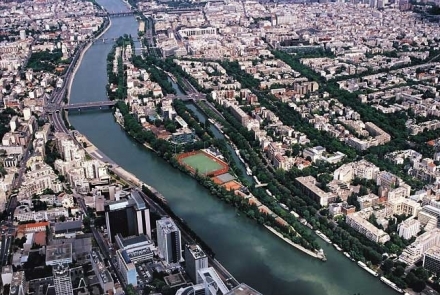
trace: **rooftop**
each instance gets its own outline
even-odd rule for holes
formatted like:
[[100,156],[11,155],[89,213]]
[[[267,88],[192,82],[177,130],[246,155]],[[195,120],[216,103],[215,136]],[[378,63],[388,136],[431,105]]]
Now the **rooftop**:
[[131,193],[131,197],[134,201],[138,210],[142,210],[147,208],[144,200],[140,194],[139,191],[135,190],[132,190]]
[[182,274],[178,273],[179,274],[174,274],[164,277],[164,279],[168,286],[173,287],[175,287],[183,284],[186,283],[186,282]]
[[200,247],[199,245],[187,245],[187,247],[192,256],[196,259],[198,259],[206,257],[206,255]]
[[235,177],[233,176],[229,173],[223,173],[225,174],[218,175],[217,178],[218,179],[222,182],[220,183],[225,183],[230,181],[235,180]]
[[119,233],[118,232],[117,236],[121,243],[124,248],[130,247],[130,246],[143,243],[150,244],[151,244],[151,240],[147,236],[143,234],[137,236],[121,237],[123,236]]
[[255,290],[249,286],[243,283],[241,283],[241,284],[229,291],[226,295],[261,295],[263,294]]
[[82,221],[80,220],[77,220],[73,221],[59,222],[55,224],[55,233],[64,232],[74,232],[78,230],[81,230],[82,226]]
[[56,265],[60,263],[72,262],[72,244],[70,243],[64,243],[66,244],[56,245],[50,245],[46,247],[46,265]]
[[174,232],[179,230],[172,219],[170,218],[162,218],[164,219],[157,220],[157,224],[165,233],[169,233]]
[[440,260],[440,247],[438,246],[433,246],[432,248],[428,249],[425,253],[425,255],[436,259],[436,260]]

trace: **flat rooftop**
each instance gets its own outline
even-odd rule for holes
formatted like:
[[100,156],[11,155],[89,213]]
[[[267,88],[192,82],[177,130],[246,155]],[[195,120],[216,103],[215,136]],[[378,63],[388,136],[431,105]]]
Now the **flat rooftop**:
[[172,219],[170,218],[162,218],[164,219],[157,220],[157,224],[165,233],[169,233],[174,232],[179,230]]
[[131,190],[131,197],[134,201],[138,210],[142,210],[147,208],[146,205],[146,204],[143,198],[137,190]]
[[82,229],[82,221],[80,220],[77,220],[73,221],[59,222],[55,224],[55,233],[66,232],[74,232]]
[[206,255],[202,249],[201,249],[199,245],[188,245],[187,247],[192,256],[196,259],[198,259],[206,257]]
[[231,290],[227,293],[224,295],[261,295],[263,294],[259,292],[247,285],[243,283],[241,283],[241,284]]
[[177,273],[179,274],[175,274],[164,277],[164,281],[166,282],[168,286],[173,287],[175,287],[187,283],[182,275],[183,274]]
[[223,173],[225,174],[218,175],[217,178],[218,179],[222,182],[220,183],[225,183],[230,181],[235,180],[235,177],[233,176],[229,173]]
[[147,235],[142,234],[138,236],[136,236],[122,237],[122,235],[118,233],[117,235],[120,240],[122,245],[125,248],[134,245],[143,243],[150,244],[151,244],[151,241]]
[[72,262],[72,244],[70,243],[64,243],[66,244],[51,245],[47,246],[46,249],[46,265],[55,265],[59,263],[68,263]]

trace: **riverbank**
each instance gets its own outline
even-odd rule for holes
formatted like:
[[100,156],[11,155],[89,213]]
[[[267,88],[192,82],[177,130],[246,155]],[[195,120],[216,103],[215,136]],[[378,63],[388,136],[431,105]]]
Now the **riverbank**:
[[301,246],[301,245],[294,243],[290,240],[286,238],[281,234],[273,228],[269,226],[265,225],[264,225],[267,229],[284,241],[292,246],[308,255],[321,260],[324,261],[326,261],[327,260],[325,254],[322,252],[321,254],[320,252],[316,253]]
[[[67,103],[71,102],[70,101],[71,90],[74,78],[76,74],[78,69],[79,69],[85,54],[88,50],[93,44],[93,40],[91,40],[81,52],[78,60],[74,68],[70,79],[68,84],[67,97]],[[108,18],[107,26],[104,29],[100,34],[94,37],[94,39],[99,38],[105,34],[108,31],[112,24],[111,18]],[[70,123],[68,119],[68,112],[66,112],[66,119],[70,126]]]
[[125,180],[126,182],[130,183],[135,186],[141,187],[145,184],[138,179],[135,175],[127,171],[121,167],[115,162],[107,156],[101,151],[85,136],[76,130],[74,132],[75,139],[81,144],[83,144],[82,148],[83,148],[87,155],[109,166],[109,170]]

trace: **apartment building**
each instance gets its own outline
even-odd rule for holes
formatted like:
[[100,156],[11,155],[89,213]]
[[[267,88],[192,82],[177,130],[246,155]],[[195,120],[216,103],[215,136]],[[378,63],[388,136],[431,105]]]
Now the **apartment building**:
[[423,258],[424,253],[434,246],[440,246],[440,229],[435,229],[424,233],[416,238],[416,241],[415,241],[405,249],[399,257],[399,259],[409,265],[412,265]]
[[327,206],[331,203],[336,201],[337,197],[337,195],[333,193],[329,192],[325,192],[320,188],[317,186],[318,182],[316,180],[313,176],[306,176],[304,177],[299,177],[295,179],[301,186],[303,192],[310,197],[320,205],[323,206]]
[[404,221],[398,225],[398,232],[399,236],[407,240],[408,240],[417,235],[420,230],[420,223],[418,220],[410,218]]
[[411,216],[416,217],[421,209],[421,205],[417,202],[413,200],[401,197],[400,198],[394,199],[387,202],[392,206],[393,212],[393,214],[397,214],[399,215],[403,214]]
[[365,236],[369,239],[377,243],[385,243],[390,240],[390,236],[385,232],[383,230],[379,229],[369,222],[360,216],[359,213],[354,213],[346,216],[346,223],[354,229]]

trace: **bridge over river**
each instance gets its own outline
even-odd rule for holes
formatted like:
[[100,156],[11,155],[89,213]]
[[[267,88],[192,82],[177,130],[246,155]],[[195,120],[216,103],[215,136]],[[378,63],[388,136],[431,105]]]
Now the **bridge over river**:
[[114,106],[117,102],[118,101],[112,101],[108,100],[110,101],[104,101],[86,102],[82,103],[68,104],[61,107],[65,110],[82,110],[86,109],[97,108],[101,109],[105,107],[110,107]]

